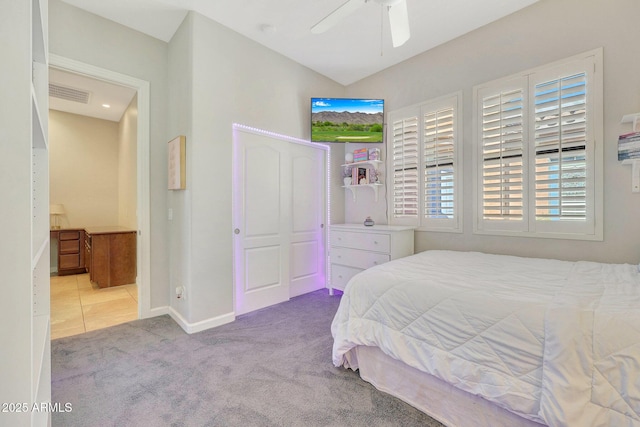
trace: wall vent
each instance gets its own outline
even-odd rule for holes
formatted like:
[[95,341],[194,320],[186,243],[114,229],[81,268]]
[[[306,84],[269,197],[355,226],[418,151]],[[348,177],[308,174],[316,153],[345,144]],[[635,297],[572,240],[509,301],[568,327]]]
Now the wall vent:
[[90,92],[78,89],[62,86],[50,82],[49,87],[49,96],[79,103],[88,104],[90,96]]

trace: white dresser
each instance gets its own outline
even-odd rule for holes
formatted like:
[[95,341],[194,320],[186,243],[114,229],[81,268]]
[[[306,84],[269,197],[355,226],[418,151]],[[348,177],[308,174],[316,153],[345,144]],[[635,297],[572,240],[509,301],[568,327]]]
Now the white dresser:
[[391,260],[414,254],[414,228],[409,226],[375,225],[370,227],[359,224],[333,224],[330,228],[330,282],[329,286],[330,294],[333,294],[333,289],[344,290],[347,283],[356,273],[377,265],[382,264]]

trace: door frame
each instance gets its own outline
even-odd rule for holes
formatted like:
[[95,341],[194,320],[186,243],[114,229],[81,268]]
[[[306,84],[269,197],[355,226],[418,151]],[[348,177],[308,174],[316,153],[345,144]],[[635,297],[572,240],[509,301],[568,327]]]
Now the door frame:
[[137,135],[137,207],[137,274],[138,302],[138,318],[145,318],[152,317],[156,314],[151,311],[150,266],[150,186],[149,178],[150,164],[150,87],[149,82],[110,70],[95,66],[54,54],[49,54],[49,66],[58,69],[131,88],[137,91],[138,100]]
[[[284,142],[298,144],[321,150],[325,152],[325,175],[326,177],[324,198],[325,202],[325,215],[323,239],[325,264],[325,288],[329,280],[329,259],[328,261],[329,250],[328,246],[331,214],[330,206],[331,170],[331,149],[329,145],[317,143],[256,128],[233,122],[232,127],[233,150],[232,157],[232,234],[242,223],[242,209],[238,184],[238,175],[241,169],[240,164],[242,154],[238,143],[237,132],[241,131],[278,139]],[[236,294],[238,286],[243,286],[237,280],[238,275],[237,270],[239,267],[236,257],[236,252],[237,239],[233,237],[233,306],[235,311],[237,307]]]

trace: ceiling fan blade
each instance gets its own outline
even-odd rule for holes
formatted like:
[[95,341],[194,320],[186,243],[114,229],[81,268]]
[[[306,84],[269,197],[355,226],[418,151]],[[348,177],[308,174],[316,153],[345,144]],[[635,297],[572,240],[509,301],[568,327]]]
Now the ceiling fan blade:
[[366,0],[349,0],[343,4],[317,23],[311,28],[311,32],[316,34],[325,32],[366,3]]
[[403,45],[410,37],[410,31],[407,7],[406,0],[402,0],[398,3],[388,7],[389,20],[393,47],[398,47]]

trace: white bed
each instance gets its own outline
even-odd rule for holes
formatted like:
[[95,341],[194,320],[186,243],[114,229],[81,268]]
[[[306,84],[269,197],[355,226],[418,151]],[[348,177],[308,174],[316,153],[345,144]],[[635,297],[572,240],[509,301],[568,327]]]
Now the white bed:
[[449,426],[536,426],[640,426],[640,282],[637,265],[563,261],[483,254],[475,252],[427,251],[366,270],[353,277],[346,287],[332,326],[334,339],[333,360],[335,365],[359,370],[362,377],[384,391],[394,394]]

